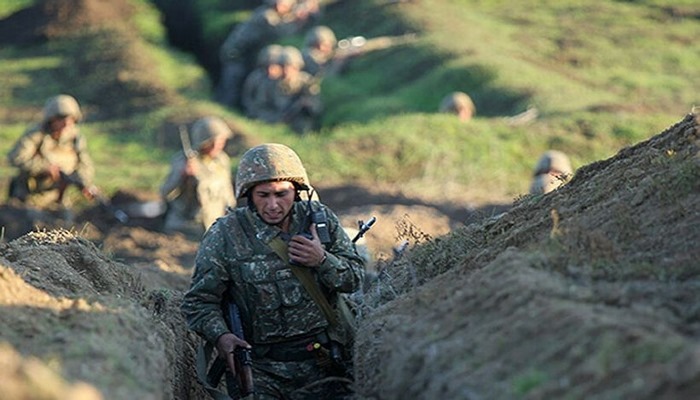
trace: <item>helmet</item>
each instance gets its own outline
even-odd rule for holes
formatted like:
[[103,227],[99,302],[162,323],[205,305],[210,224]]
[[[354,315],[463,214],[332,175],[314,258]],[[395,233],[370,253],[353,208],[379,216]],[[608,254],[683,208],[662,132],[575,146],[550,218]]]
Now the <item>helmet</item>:
[[198,119],[193,125],[192,131],[193,143],[194,148],[197,149],[201,148],[208,143],[220,136],[231,137],[231,131],[227,124],[219,117],[210,116]]
[[290,181],[296,183],[302,190],[308,190],[310,185],[306,171],[297,154],[290,148],[282,144],[268,143],[251,148],[243,155],[239,163],[235,180],[235,192],[236,198],[241,198],[246,196],[249,189],[257,184],[272,181]]
[[462,92],[453,92],[444,98],[441,103],[439,108],[440,112],[453,113],[460,111],[458,110],[466,109],[473,113],[476,111],[475,106],[472,100],[466,93]]
[[262,49],[258,55],[257,61],[257,65],[263,67],[273,64],[281,64],[281,59],[284,48],[280,45],[276,44],[272,44],[267,46]]
[[265,0],[265,4],[269,6],[275,6],[279,3],[280,4],[285,4],[294,5],[296,2],[296,0]]
[[61,116],[59,117],[71,116],[77,121],[75,122],[82,120],[82,114],[78,103],[76,99],[69,95],[63,94],[49,98],[46,102],[43,109],[43,117],[45,122],[55,117]]
[[297,68],[301,69],[305,66],[304,62],[303,57],[300,51],[296,47],[292,46],[285,46],[281,56],[281,64],[285,66],[289,65],[299,67]]
[[565,174],[570,175],[574,172],[573,171],[570,161],[567,155],[560,151],[552,150],[545,152],[538,161],[536,165],[534,174],[535,176],[549,173],[550,171],[554,171]]
[[323,42],[330,42],[334,46],[336,45],[337,41],[336,37],[334,33],[329,27],[325,26],[317,26],[308,32],[305,38],[304,47],[310,47],[315,46]]

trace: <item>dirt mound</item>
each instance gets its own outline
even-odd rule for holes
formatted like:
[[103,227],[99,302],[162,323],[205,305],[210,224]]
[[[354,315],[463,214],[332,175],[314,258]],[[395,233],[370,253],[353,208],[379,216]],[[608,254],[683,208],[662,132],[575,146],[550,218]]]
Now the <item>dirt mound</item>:
[[106,1],[102,0],[44,0],[30,7],[21,10],[0,21],[0,43],[19,45],[24,45],[41,42],[54,38],[78,32],[81,30],[109,25],[116,25],[128,23],[135,10],[127,1],[121,0]]
[[356,347],[356,366],[360,397],[390,399],[479,398],[628,398],[691,399],[700,396],[700,264],[700,227],[700,130],[696,116],[692,115],[646,142],[623,150],[613,158],[581,168],[570,183],[550,195],[524,197],[508,212],[489,221],[459,229],[447,237],[416,247],[394,262],[383,265],[378,283],[365,294],[362,326]]
[[[11,363],[13,368],[25,371],[19,383],[16,379],[0,380],[0,393],[46,393],[46,398],[99,398],[99,396],[66,397],[65,390],[80,390],[88,394],[103,393],[112,398],[196,398],[198,388],[191,386],[193,351],[179,308],[181,291],[174,291],[165,286],[152,286],[143,276],[143,269],[110,260],[90,242],[64,230],[33,232],[9,243],[3,244],[0,250],[0,321],[3,327],[3,364],[17,359],[13,348],[28,359]],[[42,364],[63,377],[42,380],[42,389],[33,388],[39,374],[44,374]],[[71,383],[76,380],[87,381],[95,390]]]

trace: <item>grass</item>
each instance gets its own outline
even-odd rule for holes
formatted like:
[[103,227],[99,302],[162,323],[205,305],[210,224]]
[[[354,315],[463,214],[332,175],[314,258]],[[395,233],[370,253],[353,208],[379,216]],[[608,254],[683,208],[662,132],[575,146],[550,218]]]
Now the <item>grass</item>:
[[[700,54],[690,49],[700,33],[694,2],[679,2],[671,11],[660,2],[646,1],[629,2],[607,1],[593,6],[574,1],[522,2],[513,4],[497,1],[435,0],[381,7],[379,1],[345,2],[329,5],[321,22],[333,27],[338,37],[362,34],[367,37],[419,32],[417,43],[367,54],[352,61],[343,75],[326,79],[323,84],[324,127],[318,134],[300,137],[279,126],[266,126],[211,103],[208,78],[193,56],[168,48],[157,12],[144,0],[133,1],[139,8],[135,22],[140,39],[135,49],[151,58],[142,79],[156,81],[181,99],[164,108],[144,108],[128,116],[86,121],[84,127],[97,167],[97,178],[109,193],[123,186],[156,191],[166,172],[168,159],[176,146],[162,147],[156,138],[167,121],[187,122],[188,116],[203,112],[224,116],[257,142],[276,141],[293,146],[305,162],[312,181],[328,184],[356,181],[375,185],[400,184],[429,196],[445,196],[474,201],[509,201],[527,192],[531,170],[538,156],[549,148],[569,153],[575,168],[613,155],[620,149],[650,137],[680,119],[698,101],[696,88],[700,86],[696,67],[700,62]],[[108,65],[79,75],[71,73],[72,55],[79,48],[83,49],[82,61],[103,57],[99,43],[65,43],[0,49],[0,108],[9,110],[0,121],[0,151],[6,152],[47,97],[66,90],[86,99],[103,85],[99,73],[111,75]],[[204,43],[219,43],[231,30],[230,24],[247,16],[250,10],[235,9],[222,1],[210,0],[196,6]],[[477,118],[466,125],[435,111],[441,97],[454,90],[467,91],[477,105]],[[530,105],[538,108],[540,117],[530,125],[510,126],[504,118],[525,110]],[[15,1],[0,5],[0,15],[7,15],[31,2]],[[4,163],[0,163],[4,177],[13,171]],[[300,44],[302,35],[284,40]],[[120,43],[115,37],[106,42]]]

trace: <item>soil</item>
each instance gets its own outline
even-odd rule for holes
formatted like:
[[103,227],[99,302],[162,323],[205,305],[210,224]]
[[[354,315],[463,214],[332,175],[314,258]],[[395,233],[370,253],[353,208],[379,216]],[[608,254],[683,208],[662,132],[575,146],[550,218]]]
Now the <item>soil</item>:
[[[623,398],[688,399],[700,397],[700,227],[700,131],[696,115],[689,115],[675,126],[606,160],[581,168],[571,182],[549,196],[526,196],[513,204],[438,203],[414,193],[359,184],[317,188],[323,201],[336,211],[347,227],[376,216],[377,222],[365,237],[377,278],[366,292],[355,297],[361,319],[355,347],[357,397],[369,399]],[[123,191],[110,198],[111,208],[92,206],[76,212],[35,210],[13,204],[0,206],[0,226],[4,227],[0,249],[0,391],[5,399],[208,399],[197,382],[194,370],[196,338],[188,332],[178,306],[188,284],[198,243],[180,234],[163,235],[158,218],[135,218],[119,223],[112,211],[154,199],[154,194]],[[126,20],[133,11],[126,1],[45,1],[0,21],[0,39],[13,32],[17,41],[47,40],[70,33],[63,19],[67,13],[78,16],[85,26],[99,26],[107,19]],[[132,103],[141,104],[155,92],[126,84],[117,95],[138,99]]]

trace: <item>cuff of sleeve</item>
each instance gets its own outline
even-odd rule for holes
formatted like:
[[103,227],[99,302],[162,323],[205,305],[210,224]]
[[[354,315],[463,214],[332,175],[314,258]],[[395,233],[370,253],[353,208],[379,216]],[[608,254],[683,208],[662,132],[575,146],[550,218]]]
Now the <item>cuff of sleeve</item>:
[[345,269],[339,259],[332,254],[326,251],[325,258],[319,266],[319,273],[336,272]]
[[223,322],[221,323],[212,324],[212,325],[204,334],[205,339],[210,342],[216,345],[218,338],[222,335],[231,331],[226,326]]

